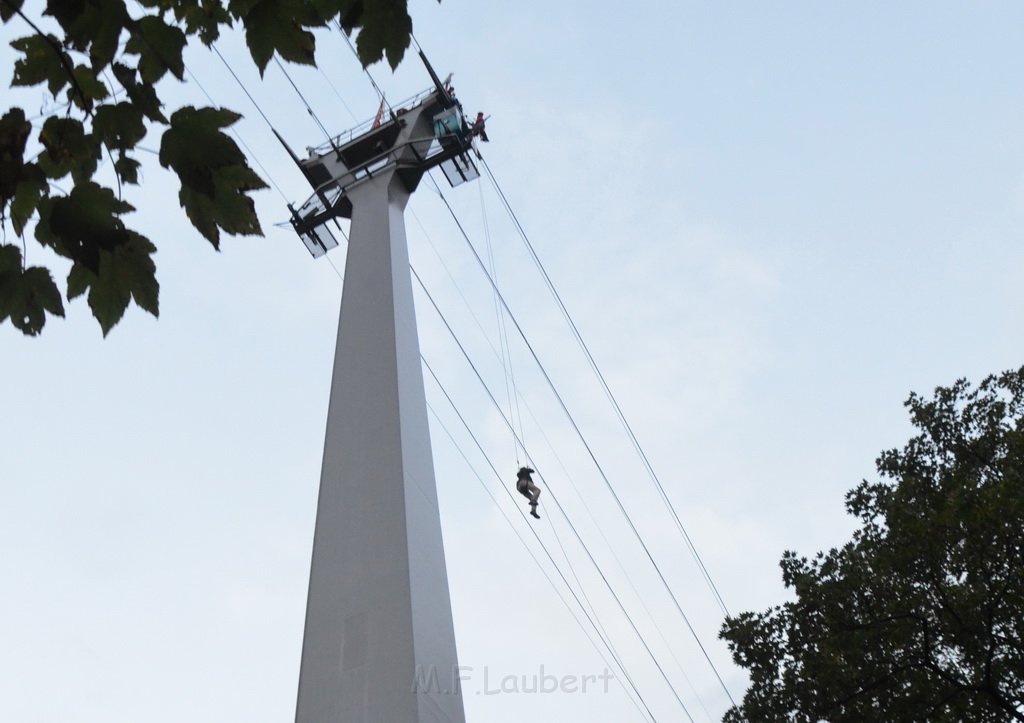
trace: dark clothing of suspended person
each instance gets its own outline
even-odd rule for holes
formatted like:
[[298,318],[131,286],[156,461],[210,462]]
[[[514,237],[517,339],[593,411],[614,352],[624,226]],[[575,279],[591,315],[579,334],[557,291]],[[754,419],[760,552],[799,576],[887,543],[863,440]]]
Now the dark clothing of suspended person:
[[537,519],[541,518],[537,512],[538,501],[541,491],[535,484],[532,479],[531,474],[536,471],[528,467],[522,467],[518,472],[516,485],[517,491],[528,498],[531,509],[530,514]]

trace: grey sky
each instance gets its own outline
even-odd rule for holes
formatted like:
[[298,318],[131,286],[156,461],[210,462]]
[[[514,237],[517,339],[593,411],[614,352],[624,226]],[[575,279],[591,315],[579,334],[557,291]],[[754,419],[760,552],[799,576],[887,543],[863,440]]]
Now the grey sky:
[[[766,607],[785,598],[776,562],[786,548],[808,553],[844,542],[853,526],[841,507],[844,492],[872,473],[876,453],[904,442],[910,430],[901,402],[909,392],[1022,364],[1024,310],[1024,96],[1021,92],[1023,7],[1010,2],[963,3],[460,3],[412,3],[418,38],[442,76],[450,70],[467,111],[491,113],[484,152],[616,394],[733,612]],[[257,195],[267,237],[226,240],[216,255],[179,212],[174,181],[148,156],[135,224],[159,243],[160,321],[133,308],[105,341],[81,300],[34,341],[0,326],[0,651],[0,719],[14,721],[282,721],[292,717],[340,281],[326,260],[313,261],[288,229],[283,201],[273,190]],[[460,661],[475,669],[464,696],[471,721],[643,720],[616,685],[582,694],[484,694],[483,668],[494,681],[506,675],[596,675],[605,667],[440,428],[432,429]],[[721,621],[716,607],[493,192],[484,181],[445,192],[481,251],[489,230],[500,285],[736,697],[745,680],[715,636]],[[593,550],[698,721],[707,719],[601,537],[610,540],[708,710],[718,719],[727,702],[520,342],[511,339],[517,384],[566,467],[566,473],[527,414],[524,434],[534,460]],[[412,259],[495,390],[504,390],[500,366],[432,250],[434,243],[496,345],[494,301],[442,203],[424,183],[406,213]],[[418,296],[421,346],[510,485],[517,467],[512,440],[429,306]],[[681,713],[549,503],[543,497],[538,533],[559,557],[555,533],[658,720],[683,720]],[[247,115],[237,130],[288,197],[301,202],[308,188],[215,56],[197,47],[188,64],[217,101]],[[297,149],[324,139],[274,66],[260,85],[238,37],[221,46],[274,123]],[[321,65],[361,122],[377,110],[374,92],[340,39],[324,34]],[[524,536],[525,524],[428,378],[428,397]],[[320,73],[302,68],[294,76],[331,130],[355,124]],[[427,86],[426,76],[412,55],[398,73],[372,69],[393,102]],[[195,85],[167,86],[168,104],[207,104]],[[33,114],[42,94],[4,92]],[[0,47],[0,87],[8,87],[12,51]],[[14,21],[3,28],[5,42],[26,30]],[[583,492],[598,524],[591,522],[572,485]],[[30,241],[29,262],[51,261]]]

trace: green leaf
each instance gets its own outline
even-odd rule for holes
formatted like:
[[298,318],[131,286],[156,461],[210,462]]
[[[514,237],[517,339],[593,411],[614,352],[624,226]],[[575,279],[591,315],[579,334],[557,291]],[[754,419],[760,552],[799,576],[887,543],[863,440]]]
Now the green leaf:
[[204,108],[196,109],[190,105],[175,111],[170,120],[171,127],[162,135],[159,159],[162,166],[172,168],[179,176],[183,184],[194,188],[208,195],[213,195],[212,168],[245,163],[245,157],[231,138],[219,130],[236,122],[242,116],[227,109]]
[[9,318],[12,324],[26,335],[35,336],[41,331],[46,321],[46,312],[56,316],[65,316],[60,293],[47,269],[40,267],[22,268],[21,252],[16,246],[0,245],[0,323]]
[[171,116],[171,127],[163,134],[160,151],[160,164],[175,171],[181,183],[179,200],[193,224],[215,247],[219,249],[219,228],[230,234],[263,234],[253,205],[247,193],[267,186],[247,164],[245,157],[232,139],[220,130],[232,124],[241,116],[225,109],[184,107]]
[[116,62],[112,67],[115,76],[119,83],[125,88],[132,105],[138,109],[142,114],[152,120],[166,124],[167,120],[160,110],[161,104],[153,86],[148,83],[139,83],[136,78],[137,70]]
[[117,280],[128,288],[136,305],[154,316],[159,316],[159,285],[155,277],[156,267],[151,256],[156,252],[156,248],[149,240],[137,233],[132,232],[129,243],[106,255],[101,261],[101,280],[109,277]]
[[70,301],[86,292],[96,277],[94,273],[81,264],[74,263],[69,273],[67,281],[67,297]]
[[120,219],[120,215],[134,210],[132,206],[118,199],[112,190],[91,182],[76,185],[68,196],[44,198],[39,204],[39,218],[35,232],[37,240],[44,245],[52,248],[59,254],[84,266],[94,273],[99,273],[101,253],[105,251],[109,252],[128,242],[131,235]]
[[122,182],[135,185],[139,185],[139,171],[141,164],[136,160],[123,154],[118,157],[114,164],[115,171]]
[[46,150],[38,158],[38,164],[47,177],[56,179],[72,173],[76,183],[91,178],[101,157],[101,145],[94,136],[86,134],[82,123],[76,119],[50,117],[45,122],[38,138]]
[[92,110],[95,100],[101,100],[107,97],[109,93],[105,85],[97,79],[94,71],[89,66],[79,65],[74,68],[73,75],[75,82],[68,89],[67,94],[68,100],[87,112]]
[[385,54],[392,69],[397,68],[410,44],[410,37],[412,30],[412,20],[408,13],[406,0],[364,0],[364,8],[361,19],[361,29],[356,40],[356,46],[361,60],[365,67],[381,59]]
[[175,6],[174,10],[177,20],[185,22],[186,32],[190,36],[198,33],[200,40],[208,47],[219,38],[220,25],[231,25],[231,16],[228,12],[220,3],[210,2],[203,3],[183,3]]
[[0,0],[0,21],[5,23],[19,11],[23,4],[23,0]]
[[133,149],[145,136],[147,131],[143,119],[143,112],[133,104],[128,102],[121,102],[114,105],[102,105],[96,108],[93,119],[92,130],[94,135],[105,145],[111,149],[123,151]]
[[88,50],[93,71],[99,72],[112,61],[116,53],[120,37],[129,18],[125,5],[124,0],[48,0],[45,14],[54,17],[65,32],[65,45],[81,52]]
[[297,0],[247,0],[243,3],[236,0],[229,5],[233,14],[242,20],[246,30],[246,40],[252,57],[262,74],[276,51],[283,59],[297,63],[315,65],[315,37],[305,27],[320,25],[322,21],[307,3]]
[[[68,69],[62,63],[57,49],[61,47],[60,41],[53,35],[42,36],[33,35],[17,39],[11,42],[11,46],[22,53],[24,57],[18,59],[14,65],[14,74],[11,82],[11,86],[29,86],[47,82],[50,93],[55,96],[69,81]],[[70,62],[66,55],[62,53],[63,57],[67,60],[70,68]]]
[[91,34],[92,42],[89,50],[92,67],[98,72],[109,65],[116,55],[121,36],[129,17],[124,3],[120,0],[104,0],[98,4],[97,11],[100,21]]
[[228,11],[236,20],[241,20],[259,4],[262,0],[229,0],[228,5]]
[[25,228],[36,209],[39,202],[48,192],[48,184],[42,171],[34,164],[26,164],[22,171],[22,177],[17,186],[15,194],[11,202],[10,214],[13,227],[16,234],[22,236]]
[[21,108],[12,108],[4,116],[0,117],[0,214],[5,207],[8,201],[15,195],[17,186],[20,180],[24,163],[24,152],[31,127],[27,121],[24,112]]
[[[361,26],[364,7],[363,0],[354,0],[347,3],[348,7],[339,10],[340,18],[340,25],[346,34],[351,35],[355,29]],[[325,11],[326,7],[325,2],[319,2],[321,12]]]
[[136,305],[155,316],[159,316],[159,285],[155,277],[156,267],[151,257],[156,249],[150,241],[136,232],[128,230],[126,241],[113,250],[100,251],[98,271],[93,271],[78,263],[74,264],[68,276],[68,298],[73,299],[88,291],[88,303],[105,336],[123,317],[130,301],[134,300]]
[[15,233],[21,236],[40,199],[48,190],[47,182],[38,165],[34,163],[24,163],[24,152],[31,125],[26,121],[24,113],[21,108],[13,108],[0,119],[0,219],[2,219],[10,201],[10,214]]
[[[362,0],[310,0],[310,5],[317,14],[321,21],[326,24],[339,16],[357,24],[362,14]],[[343,19],[341,25],[351,31],[353,25],[346,25]]]
[[125,47],[127,53],[139,55],[138,70],[143,83],[154,84],[169,70],[180,81],[184,76],[183,50],[187,40],[185,34],[177,27],[169,24],[157,15],[147,15],[134,22],[130,27],[131,37]]
[[179,200],[193,225],[219,249],[219,228],[232,235],[263,235],[255,210],[254,202],[243,192],[264,187],[259,178],[249,170],[236,167],[218,171],[215,175],[215,193],[213,197],[183,186],[179,193]]

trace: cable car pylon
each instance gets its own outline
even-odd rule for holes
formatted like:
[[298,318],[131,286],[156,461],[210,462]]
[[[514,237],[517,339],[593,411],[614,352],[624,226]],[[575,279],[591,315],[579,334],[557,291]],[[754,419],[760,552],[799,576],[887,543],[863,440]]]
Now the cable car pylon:
[[453,187],[480,176],[472,157],[473,133],[450,89],[440,82],[421,52],[434,86],[395,108],[387,119],[368,121],[301,157],[287,150],[313,188],[313,195],[297,209],[289,205],[292,226],[315,258],[339,245],[330,226],[343,217],[351,222],[318,499],[295,723],[380,723],[465,722],[420,358],[403,211],[425,172],[439,166]]

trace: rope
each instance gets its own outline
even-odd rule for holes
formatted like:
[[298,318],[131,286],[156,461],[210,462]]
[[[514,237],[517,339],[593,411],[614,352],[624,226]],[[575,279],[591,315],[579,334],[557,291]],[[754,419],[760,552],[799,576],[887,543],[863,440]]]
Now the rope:
[[[270,182],[271,186],[275,189],[285,202],[289,203],[289,198],[285,195],[283,191],[238,132],[232,127],[230,131],[246,151],[248,155],[261,170]],[[195,74],[188,66],[184,66],[192,81],[212,104],[216,105],[216,103],[200,82]],[[269,121],[255,102],[250,94],[249,97],[264,120],[270,125]],[[221,56],[222,63],[223,61],[230,71],[230,66],[227,66],[226,60]],[[235,79],[241,84],[236,75]],[[245,90],[244,84],[242,87]],[[220,56],[219,52],[216,53]]]
[[[708,719],[713,719],[702,698],[687,674],[660,626],[639,592],[631,576],[604,532],[604,526],[598,523],[586,499],[545,432],[530,404],[517,393],[516,398],[516,406],[521,401],[547,447],[558,463],[567,481],[579,499],[584,509],[609,551],[661,640],[665,645],[689,688]],[[466,297],[437,247],[415,212],[410,208],[409,210],[448,277],[497,361],[502,363],[502,357],[490,339],[486,330],[477,316],[473,306]]]
[[305,106],[307,112],[323,132],[329,143],[333,143],[333,138],[312,108],[309,103],[292,78],[284,66],[275,55],[273,59],[275,63],[284,75],[287,80]]
[[729,700],[735,707],[735,701],[710,657],[649,549],[618,496],[593,451],[539,358],[494,281],[490,276],[481,258],[447,199],[432,176],[428,174],[438,194],[445,204],[474,256],[499,298],[506,312],[516,328],[551,390],[587,452],[620,510],[651,563],[668,594]]
[[[511,360],[511,350],[508,343],[507,330],[496,294],[493,298],[496,323],[498,331],[499,343],[506,396],[510,416],[515,422],[515,417],[513,405],[513,394],[518,401],[518,392],[515,385],[515,380]],[[497,270],[491,240],[483,194],[483,187],[479,185],[480,195],[481,213],[485,237],[485,244],[492,275],[497,279]],[[514,454],[516,461],[516,466],[520,467],[519,446],[514,437]],[[519,422],[519,436],[523,436],[521,416]]]
[[393,108],[387,102],[384,94],[373,77],[368,68],[364,66],[357,50],[339,22],[335,19],[334,24],[337,29],[344,39],[346,43],[375,90],[378,96],[388,109],[392,116],[394,116]]
[[330,77],[317,65],[317,70],[328,84],[342,105],[354,121],[358,123],[359,119],[355,115],[337,88],[330,79]]
[[242,90],[256,109],[268,126],[273,129],[273,125],[249,91],[244,83],[240,79],[233,69],[220,52],[215,45],[210,45],[210,49],[215,53],[227,69]]
[[[548,493],[584,550],[632,628],[690,721],[694,721],[674,686],[641,634],[622,602],[574,526],[562,508],[553,490],[548,486]],[[413,275],[440,317],[490,399],[508,428],[515,435],[515,430],[477,368],[461,343],[417,273],[412,269]]]
[[690,552],[723,613],[729,617],[729,611],[717,587],[665,490],[651,463],[590,351],[534,247],[486,161],[481,159],[486,172],[548,287],[599,381],[616,414],[619,419],[668,509]]
[[[656,720],[642,695],[637,688],[632,678],[623,664],[614,647],[608,638],[602,636],[603,626],[599,628],[597,624],[587,611],[567,580],[545,544],[543,542],[535,530],[533,525],[530,524],[520,506],[517,503],[515,506],[518,511],[533,535],[538,544],[545,553],[549,560],[556,570],[584,614],[599,637],[608,649],[612,657],[616,662],[620,670],[646,711],[648,715],[652,720]],[[484,450],[478,439],[471,429],[463,416],[440,381],[436,374],[425,358],[421,356],[421,360],[439,388],[465,429],[492,470],[506,492],[512,498],[513,503],[517,502],[502,482],[500,474],[489,457]],[[441,424],[442,428],[457,447],[464,460],[469,464],[468,460],[462,451],[454,441],[454,437],[448,431],[431,407],[431,411]],[[501,508],[497,501],[484,484],[484,489],[510,525],[512,524]],[[551,581],[537,559],[531,551],[531,556],[535,561],[547,578]],[[522,541],[522,538],[516,530],[517,537]],[[607,660],[602,657],[607,666]],[[513,530],[517,529],[513,524]],[[527,546],[527,550],[531,549]],[[473,469],[471,464],[469,465]]]

